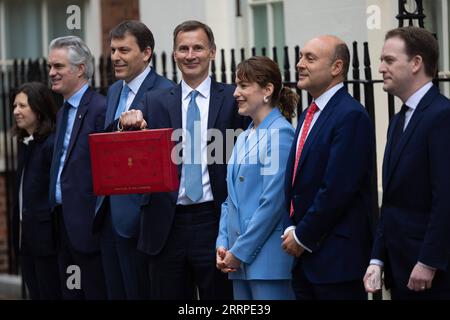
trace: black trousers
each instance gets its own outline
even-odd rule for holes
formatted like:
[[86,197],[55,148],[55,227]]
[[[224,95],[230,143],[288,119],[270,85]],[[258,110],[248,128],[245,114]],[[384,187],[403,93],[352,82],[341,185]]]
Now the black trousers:
[[198,291],[198,299],[205,300],[232,299],[232,283],[228,280],[226,275],[216,269],[215,246],[219,223],[219,215],[214,206],[213,201],[189,206],[177,206],[172,230],[161,253],[155,256],[150,256],[151,295],[155,299],[196,299]]
[[395,287],[391,288],[391,299],[394,300],[450,300],[450,288],[436,288],[432,286],[432,288],[427,290],[421,291],[415,292],[417,291],[409,290],[406,286],[401,289]]
[[137,250],[137,238],[124,238],[115,231],[109,211],[104,220],[101,232],[101,254],[106,280],[108,299],[119,300],[143,300],[150,299],[150,285],[148,259],[146,255],[142,252]]
[[22,276],[29,293],[30,299],[35,300],[57,300],[61,299],[61,283],[59,278],[57,258],[56,255],[42,256],[37,256],[25,252],[20,254],[20,259]]
[[[62,296],[64,300],[98,300],[107,298],[104,273],[101,259],[100,252],[90,253],[86,253],[75,250],[69,240],[62,213],[61,205],[55,208],[55,217],[58,228],[58,262],[60,278],[62,283]],[[77,282],[76,276],[79,269],[79,287],[72,285]]]

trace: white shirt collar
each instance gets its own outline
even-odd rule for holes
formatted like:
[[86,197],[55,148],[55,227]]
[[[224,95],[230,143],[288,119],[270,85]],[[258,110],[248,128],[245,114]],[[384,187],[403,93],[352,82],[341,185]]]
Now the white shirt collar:
[[32,141],[34,140],[34,139],[33,135],[29,135],[31,136],[28,136],[24,138],[23,137],[23,142],[26,146],[27,145]]
[[192,90],[195,90],[199,92],[201,96],[205,97],[203,98],[208,98],[210,93],[211,83],[211,78],[208,76],[198,87],[194,89],[189,86],[184,80],[181,81],[182,91],[182,100],[184,100],[189,97],[190,94]]
[[[132,92],[136,95],[140,87],[151,70],[150,63],[142,72],[131,81],[128,83],[126,83],[129,87]],[[125,84],[125,83],[126,82],[122,83]]]
[[409,97],[405,103],[408,107],[414,110],[415,110],[422,99],[429,90],[433,85],[431,81],[429,82],[428,82],[418,90],[412,95]]
[[340,82],[326,91],[316,99],[314,99],[314,101],[320,110],[321,111],[323,110],[329,101],[337,91],[343,87],[345,85],[341,82]]

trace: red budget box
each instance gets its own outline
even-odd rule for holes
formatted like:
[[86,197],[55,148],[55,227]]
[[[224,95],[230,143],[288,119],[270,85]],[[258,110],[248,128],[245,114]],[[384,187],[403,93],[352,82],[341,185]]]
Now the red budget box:
[[170,140],[173,129],[162,129],[90,134],[89,139],[93,181],[93,190],[96,195],[128,194],[178,191],[179,185],[177,166],[171,159],[171,152],[175,142]]

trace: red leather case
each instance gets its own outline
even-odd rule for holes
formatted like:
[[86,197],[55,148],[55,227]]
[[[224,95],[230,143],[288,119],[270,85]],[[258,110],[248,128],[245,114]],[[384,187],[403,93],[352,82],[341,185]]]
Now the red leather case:
[[179,185],[177,166],[171,159],[171,153],[175,143],[171,140],[172,128],[162,129],[107,133],[90,134],[89,139],[93,180],[93,190],[96,195],[129,194],[157,192],[163,192],[178,191]]

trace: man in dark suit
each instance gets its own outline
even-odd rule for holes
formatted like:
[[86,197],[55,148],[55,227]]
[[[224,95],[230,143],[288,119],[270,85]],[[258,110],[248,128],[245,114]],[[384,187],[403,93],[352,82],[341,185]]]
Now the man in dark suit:
[[[169,127],[183,130],[191,139],[178,139],[183,155],[183,163],[179,166],[180,184],[179,192],[146,194],[143,199],[142,217],[139,241],[139,248],[149,255],[152,293],[152,297],[158,299],[194,299],[198,288],[199,299],[232,299],[231,282],[216,269],[215,256],[215,241],[217,237],[221,205],[227,196],[226,183],[226,142],[215,150],[211,139],[208,135],[209,129],[216,129],[224,138],[226,129],[243,128],[243,118],[238,115],[236,103],[233,95],[234,87],[216,82],[209,77],[210,61],[214,59],[216,51],[213,34],[210,28],[201,22],[193,21],[185,21],[174,29],[174,58],[182,74],[182,81],[176,88],[152,92],[146,95],[142,109],[146,122],[138,111],[121,116],[121,123],[126,127],[133,126],[143,128],[147,126],[152,129]],[[194,135],[189,135],[191,126],[198,126]],[[209,156],[217,158],[211,163]],[[195,148],[199,151],[192,155]],[[195,113],[198,117],[194,122]],[[233,139],[227,142],[233,144]]]
[[404,27],[391,30],[387,33],[381,55],[381,63],[379,69],[383,76],[384,90],[400,98],[404,104],[401,111],[395,115],[389,125],[387,141],[383,164],[383,197],[381,213],[372,252],[372,259],[363,280],[368,292],[373,292],[381,287],[380,282],[382,268],[385,272],[386,287],[391,287],[391,299],[450,299],[450,293],[450,166],[450,101],[439,93],[438,88],[432,85],[432,78],[437,74],[439,50],[437,41],[429,31],[415,27]]
[[308,41],[301,50],[301,56],[297,66],[299,73],[298,88],[307,90],[313,98],[313,103],[300,117],[286,172],[285,193],[290,214],[285,217],[286,229],[283,238],[282,247],[290,254],[297,258],[293,268],[293,286],[297,299],[367,299],[360,277],[364,272],[369,257],[371,240],[369,224],[370,208],[370,185],[374,147],[374,136],[373,127],[363,106],[348,94],[342,82],[346,76],[349,64],[349,50],[343,41],[333,36],[321,36]]
[[[137,242],[139,231],[140,207],[141,195],[137,194],[131,195],[115,195],[107,197],[102,196],[97,198],[96,213],[96,228],[101,226],[101,253],[106,279],[107,290],[109,299],[148,299],[150,295],[150,288],[147,257],[137,249]],[[155,72],[149,65],[155,45],[153,35],[146,25],[138,21],[124,21],[115,27],[110,34],[111,58],[118,81],[113,84],[108,91],[107,100],[107,108],[105,120],[105,131],[116,131],[121,113],[137,106],[146,92],[157,89],[174,87],[173,83]]]
[[64,99],[64,105],[57,114],[56,139],[50,174],[50,187],[49,191],[50,203],[57,221],[57,227],[59,235],[58,244],[58,259],[64,299],[105,299],[106,295],[103,270],[100,256],[99,235],[92,235],[96,199],[92,189],[92,179],[90,155],[88,140],[89,134],[102,131],[104,122],[106,106],[104,97],[89,87],[88,82],[94,71],[93,59],[89,49],[80,38],[73,36],[55,38],[50,44],[50,49],[48,59],[49,75],[52,85],[52,90],[62,95]]

